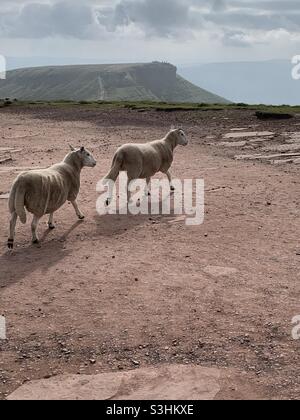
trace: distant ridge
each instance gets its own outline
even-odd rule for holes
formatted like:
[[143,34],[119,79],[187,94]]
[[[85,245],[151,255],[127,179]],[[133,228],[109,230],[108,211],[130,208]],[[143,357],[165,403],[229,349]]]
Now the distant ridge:
[[203,103],[228,103],[229,101],[189,82],[177,74],[177,68],[169,63],[154,62],[145,64],[82,65],[51,66],[20,69],[8,71],[6,80],[0,80],[0,98],[8,97],[20,100],[45,100],[50,101],[61,100],[84,101],[157,101]]

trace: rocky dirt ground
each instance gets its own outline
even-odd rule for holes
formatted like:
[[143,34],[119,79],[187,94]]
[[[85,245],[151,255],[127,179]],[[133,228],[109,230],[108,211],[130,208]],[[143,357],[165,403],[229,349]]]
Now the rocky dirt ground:
[[[7,340],[0,340],[0,398],[4,399],[21,385],[31,380],[52,377],[63,373],[78,374],[93,374],[178,364],[196,365],[231,372],[217,398],[266,398],[297,399],[300,395],[300,342],[292,339],[292,318],[300,313],[299,175],[300,141],[300,119],[264,122],[257,120],[253,111],[244,110],[165,112],[79,107],[29,107],[3,108],[0,113],[0,242],[0,314],[7,318]],[[96,184],[108,171],[115,148],[126,142],[148,141],[163,136],[172,125],[184,127],[191,142],[189,146],[176,151],[173,173],[178,178],[204,178],[206,187],[204,225],[189,228],[181,218],[160,216],[98,216],[95,207],[97,197]],[[15,252],[7,253],[6,246],[8,225],[7,194],[16,175],[24,168],[44,167],[61,160],[67,152],[69,143],[90,148],[98,160],[97,168],[83,171],[80,204],[87,218],[83,223],[77,221],[69,204],[56,213],[57,229],[50,232],[46,230],[46,219],[40,226],[41,245],[37,247],[30,244],[30,226],[18,226]]]

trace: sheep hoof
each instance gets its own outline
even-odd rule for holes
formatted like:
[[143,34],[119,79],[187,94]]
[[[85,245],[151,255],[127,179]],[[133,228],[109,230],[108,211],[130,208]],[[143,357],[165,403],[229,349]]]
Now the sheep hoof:
[[7,245],[9,249],[13,249],[14,247],[14,240],[13,239],[9,239]]
[[38,239],[34,239],[33,241],[32,239],[32,243],[35,245],[38,245],[39,244],[39,240]]
[[49,230],[54,230],[55,229],[55,225],[53,224],[48,224]]
[[79,215],[78,218],[80,220],[84,220],[85,218],[85,216],[83,215]]
[[170,189],[173,193],[175,191],[175,187],[173,186],[171,186]]

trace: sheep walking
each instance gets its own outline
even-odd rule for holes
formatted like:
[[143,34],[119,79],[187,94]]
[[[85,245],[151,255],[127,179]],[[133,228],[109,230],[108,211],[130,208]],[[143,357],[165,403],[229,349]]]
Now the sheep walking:
[[96,162],[91,153],[83,147],[79,149],[75,149],[71,146],[71,151],[62,162],[47,169],[30,171],[21,173],[15,181],[12,187],[9,199],[9,209],[11,214],[10,227],[10,235],[8,241],[8,248],[13,249],[14,245],[15,229],[18,216],[23,224],[27,222],[26,210],[33,214],[32,229],[32,240],[36,245],[39,241],[36,232],[40,218],[47,214],[49,215],[49,219],[48,223],[49,229],[54,229],[53,218],[55,212],[67,201],[71,202],[75,210],[77,217],[81,220],[85,218],[79,209],[76,201],[80,188],[80,175],[83,167],[96,167]]
[[[121,171],[126,171],[128,176],[128,186],[131,181],[138,179],[146,179],[146,188],[145,193],[150,196],[149,187],[151,179],[156,173],[161,172],[167,175],[170,185],[171,191],[174,191],[170,169],[173,162],[174,149],[179,145],[185,146],[189,144],[183,129],[173,129],[163,139],[143,144],[128,144],[124,145],[118,149],[114,157],[111,169],[104,179],[104,185],[109,184],[108,198],[106,202],[107,206],[111,203],[113,194],[113,183],[115,183]],[[130,197],[128,191],[128,202]]]

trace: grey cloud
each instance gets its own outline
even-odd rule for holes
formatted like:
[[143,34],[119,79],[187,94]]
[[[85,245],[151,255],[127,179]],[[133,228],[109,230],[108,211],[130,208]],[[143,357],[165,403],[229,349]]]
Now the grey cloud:
[[212,4],[212,10],[217,11],[222,11],[226,9],[226,4],[225,0],[214,0]]
[[226,45],[247,46],[246,36],[241,35],[250,31],[263,30],[268,31],[281,28],[295,32],[300,32],[300,0],[290,0],[154,0],[51,0],[39,0],[35,3],[29,0],[22,1],[14,0],[10,1],[0,0],[5,7],[0,12],[0,36],[10,38],[18,37],[22,38],[69,37],[80,39],[102,39],[106,36],[113,37],[113,33],[130,25],[137,28],[147,36],[154,36],[164,38],[178,38],[190,33],[202,30],[224,32],[223,43]]
[[224,46],[234,47],[238,47],[243,48],[251,46],[251,43],[248,41],[245,33],[241,31],[224,31],[222,39],[222,42]]
[[255,30],[266,30],[285,29],[298,32],[300,29],[300,14],[289,13],[281,14],[270,13],[268,14],[247,14],[239,12],[233,12],[230,11],[222,13],[213,13],[205,15],[205,19],[214,23],[219,26],[225,26],[229,28],[231,27]]
[[227,6],[233,6],[240,9],[245,9],[260,11],[269,11],[273,12],[284,11],[284,12],[291,11],[300,10],[300,4],[299,0],[261,0],[263,1],[255,0],[226,0]]
[[131,0],[122,0],[117,4],[115,8],[104,13],[100,10],[98,19],[99,23],[103,25],[110,30],[114,30],[118,27],[122,26],[126,26],[132,23],[144,30],[148,34],[162,36],[175,35],[183,31],[188,30],[193,23],[193,19],[190,13],[190,7],[193,2],[178,0],[139,0],[135,1]]
[[[283,29],[300,32],[300,1],[288,0],[253,1],[245,0],[164,0],[121,0],[116,7],[110,8],[109,13],[102,15],[98,21],[109,30],[114,31],[118,27],[126,26],[133,23],[143,29],[146,33],[161,36],[176,36],[191,29],[195,30],[203,28],[206,22],[214,23],[217,28],[225,30],[225,36],[231,30],[270,30]],[[198,7],[197,10],[191,6]]]
[[83,2],[66,0],[51,4],[37,3],[29,3],[24,5],[19,11],[15,11],[10,13],[0,14],[0,32],[1,36],[16,38],[40,38],[57,36],[70,37],[75,37],[81,39],[93,38],[100,29],[96,22],[92,8]]

